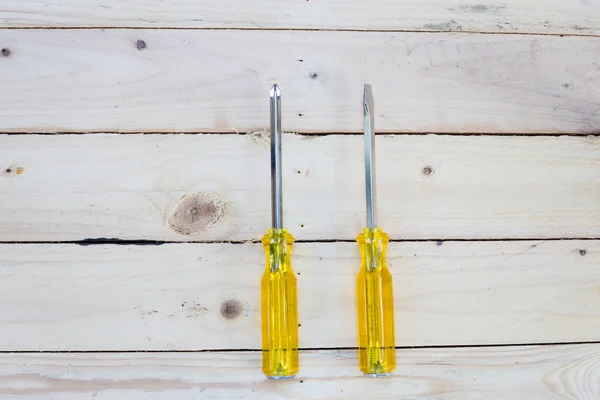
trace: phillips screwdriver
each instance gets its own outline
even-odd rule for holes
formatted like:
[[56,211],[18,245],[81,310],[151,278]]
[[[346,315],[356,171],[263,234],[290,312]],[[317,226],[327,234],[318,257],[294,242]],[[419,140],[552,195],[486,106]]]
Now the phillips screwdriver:
[[281,143],[282,138],[281,123],[281,93],[278,85],[273,85],[270,94],[270,115],[271,137],[270,147],[271,155],[271,190],[272,226],[263,237],[262,241],[266,254],[266,268],[261,281],[262,331],[262,347],[263,371],[268,379],[291,379],[299,372],[298,350],[298,327],[296,278],[291,266],[291,250],[294,238],[283,226],[282,197],[282,166]]
[[363,97],[364,137],[366,200],[366,227],[357,238],[361,254],[361,265],[357,280],[358,336],[359,369],[367,376],[374,377],[384,376],[393,371],[396,367],[394,323],[393,286],[392,278],[386,262],[386,252],[389,236],[380,228],[376,224],[375,205],[376,201],[375,178],[375,143],[374,120],[374,103],[371,85],[365,85]]

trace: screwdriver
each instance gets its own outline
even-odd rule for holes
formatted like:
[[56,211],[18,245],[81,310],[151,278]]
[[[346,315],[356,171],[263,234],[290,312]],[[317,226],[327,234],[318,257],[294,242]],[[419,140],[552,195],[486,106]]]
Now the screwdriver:
[[272,226],[262,238],[262,243],[265,249],[266,257],[266,268],[261,281],[262,331],[262,349],[263,371],[267,378],[276,380],[293,378],[299,370],[298,351],[298,327],[296,278],[291,266],[291,249],[295,238],[283,228],[282,195],[281,116],[281,93],[278,85],[274,85],[270,91],[271,161],[271,190]]
[[389,236],[380,228],[376,226],[375,204],[376,200],[375,181],[375,143],[374,120],[374,103],[371,85],[366,84],[364,88],[363,101],[366,199],[366,226],[357,239],[361,254],[361,265],[357,280],[358,336],[358,345],[359,365],[360,369],[366,376],[375,377],[384,376],[396,369],[396,364],[393,304],[393,285],[392,278],[386,262],[386,252]]

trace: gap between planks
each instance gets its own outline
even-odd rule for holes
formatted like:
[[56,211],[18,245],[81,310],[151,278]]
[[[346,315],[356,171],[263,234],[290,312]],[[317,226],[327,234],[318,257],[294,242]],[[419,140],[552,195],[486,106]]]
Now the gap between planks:
[[[600,130],[597,132],[556,132],[534,133],[489,132],[467,132],[463,133],[449,132],[376,132],[376,136],[434,136],[457,137],[530,137],[536,138],[551,137],[596,137],[600,136]],[[146,136],[175,135],[224,135],[246,136],[257,131],[241,132],[234,131],[230,132],[172,132],[166,131],[162,132],[126,131],[122,132],[116,131],[92,131],[72,132],[68,131],[42,132],[2,131],[0,136],[74,136],[97,135],[142,135]],[[297,131],[293,132],[284,132],[284,134],[290,134],[298,136],[316,137],[335,136],[361,136],[364,132],[324,132]],[[264,133],[268,133],[267,129]]]
[[[147,350],[129,349],[131,350],[26,350],[0,350],[0,354],[115,354],[138,353],[173,353],[177,354],[194,353],[219,353],[262,352],[262,349],[245,348],[233,349],[224,348],[222,349],[208,349],[156,350],[151,349]],[[591,345],[600,344],[600,341],[551,342],[525,343],[469,344],[439,345],[395,346],[395,350],[444,349],[476,349],[480,348],[484,349],[503,348],[535,346],[537,347],[550,346],[564,346]],[[358,347],[308,347],[297,349],[301,352],[318,351],[357,351]]]
[[121,30],[163,30],[204,31],[268,31],[291,32],[331,32],[382,33],[415,33],[432,34],[481,35],[508,35],[531,36],[583,37],[600,37],[598,34],[572,33],[529,32],[482,31],[472,30],[455,31],[449,30],[437,30],[393,29],[366,29],[344,28],[242,28],[208,27],[203,28],[197,27],[130,27],[126,26],[122,27],[108,26],[89,27],[73,26],[58,27],[50,26],[45,27],[35,26],[26,26],[12,27],[8,26],[6,27],[0,27],[1,30],[71,30],[94,31]]
[[[17,244],[30,245],[34,244],[47,245],[63,245],[72,244],[82,246],[107,245],[142,246],[158,246],[172,244],[222,244],[245,245],[249,243],[259,243],[261,240],[235,240],[231,241],[221,240],[176,241],[162,240],[150,240],[140,239],[136,240],[112,238],[87,238],[79,241],[0,241],[0,245],[5,244]],[[390,239],[388,243],[436,243],[440,245],[444,243],[460,242],[526,242],[537,241],[541,242],[550,241],[600,241],[600,238],[590,237],[561,237],[557,238],[460,238],[444,239],[440,238],[418,239]],[[294,240],[295,244],[308,243],[354,243],[356,240],[348,239],[328,239],[302,240]]]

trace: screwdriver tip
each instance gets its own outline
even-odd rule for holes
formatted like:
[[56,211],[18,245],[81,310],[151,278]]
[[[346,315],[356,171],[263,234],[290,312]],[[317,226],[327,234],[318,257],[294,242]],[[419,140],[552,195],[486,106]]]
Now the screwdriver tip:
[[365,112],[370,111],[372,111],[374,102],[373,97],[372,88],[370,84],[365,84],[364,87],[363,101],[363,105],[365,108]]
[[375,150],[374,103],[371,85],[365,83],[363,98],[364,135],[365,145],[365,176],[367,212],[367,228],[374,228],[376,223],[375,218],[375,200],[376,196],[375,185]]
[[274,84],[271,89],[270,93],[270,97],[273,98],[279,98],[281,95],[280,89],[278,85],[276,84]]

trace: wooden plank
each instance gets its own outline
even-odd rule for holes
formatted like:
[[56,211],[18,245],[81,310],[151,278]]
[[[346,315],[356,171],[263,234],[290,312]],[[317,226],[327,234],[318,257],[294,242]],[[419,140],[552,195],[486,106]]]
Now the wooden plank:
[[508,32],[533,33],[600,34],[600,8],[593,1],[565,2],[558,0],[535,1],[531,0],[446,0],[410,1],[372,0],[368,7],[356,0],[324,0],[320,1],[264,0],[249,3],[243,0],[230,0],[217,2],[204,0],[189,2],[178,0],[161,1],[141,0],[122,2],[115,0],[96,1],[58,0],[5,0],[0,14],[1,27],[125,27],[230,28],[271,29],[357,29],[394,30]]
[[596,400],[600,391],[600,345],[581,345],[501,348],[445,349],[415,349],[398,351],[398,369],[393,375],[380,379],[366,379],[358,374],[355,351],[318,351],[302,352],[300,373],[295,380],[277,382],[267,381],[260,371],[260,353],[209,353],[61,354],[4,354],[0,356],[0,395],[8,399],[25,397],[32,400],[54,398],[64,400],[91,398],[100,400],[130,398],[146,398],[156,400],[186,399],[190,398],[275,400],[286,399],[403,399],[496,399],[517,398],[521,400],[575,399]]
[[[259,240],[270,225],[270,169],[268,146],[260,135],[0,135],[0,237],[1,241],[67,241],[102,237],[134,240],[213,241],[236,241]],[[600,238],[600,204],[597,199],[600,188],[600,137],[410,136],[377,136],[378,190],[379,221],[393,239],[505,238]],[[284,135],[284,223],[298,240],[353,240],[365,224],[363,140],[357,135],[302,136]]]
[[[166,244],[161,246],[4,244],[0,246],[2,257],[0,264],[0,351],[95,350],[181,350],[260,349],[259,282],[264,269],[264,254],[261,244]],[[598,339],[600,296],[600,241],[497,242],[407,242],[390,244],[388,261],[394,278],[397,346],[506,344],[592,341]],[[293,266],[298,278],[300,348],[356,347],[355,277],[360,263],[357,245],[353,243],[300,243],[295,245]]]
[[275,80],[282,86],[284,129],[296,132],[362,132],[361,101],[364,82],[371,83],[375,91],[377,127],[381,132],[413,132],[594,133],[600,125],[600,42],[598,38],[518,35],[478,35],[425,33],[180,30],[0,30],[0,40],[7,56],[0,57],[0,132],[80,132],[84,131],[161,132],[240,132],[268,127],[268,90]]

